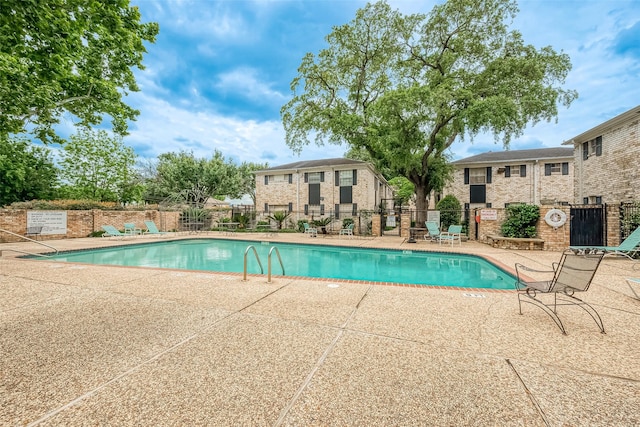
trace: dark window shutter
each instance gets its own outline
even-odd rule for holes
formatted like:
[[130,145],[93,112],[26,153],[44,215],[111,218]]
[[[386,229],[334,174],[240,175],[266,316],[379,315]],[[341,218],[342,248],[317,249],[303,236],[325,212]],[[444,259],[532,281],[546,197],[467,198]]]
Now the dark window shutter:
[[344,186],[346,187],[340,187],[340,198],[339,200],[341,204],[348,204],[352,203],[353,199],[352,198],[352,187],[348,186]]
[[325,172],[320,172],[320,182],[324,182],[325,178]]
[[289,174],[288,179],[289,177],[288,182],[290,184],[292,184],[292,180],[293,174]]
[[486,170],[486,183],[488,184],[492,182],[492,167],[487,167]]
[[492,206],[492,203],[486,203],[486,207],[489,208],[493,207]]
[[268,175],[265,175],[264,178],[264,185],[268,185],[269,179]]
[[485,203],[486,201],[486,186],[484,185],[471,185],[470,188],[470,203]]
[[293,203],[290,202],[288,205],[288,211],[291,212],[293,211]]
[[464,168],[464,184],[469,184],[469,168]]
[[304,182],[307,183],[308,183],[308,173],[304,173]]
[[339,219],[340,218],[339,209],[340,205],[338,204],[336,204],[335,207],[335,219]]
[[595,201],[596,204],[602,204],[602,197],[600,196],[596,196]]
[[352,214],[353,216],[357,216],[357,203],[353,203],[352,208]]
[[324,204],[321,204],[320,207],[320,215],[324,215],[325,213],[325,209]]
[[308,215],[309,211],[309,205],[305,204],[304,207],[304,214],[307,215]]
[[320,185],[319,183],[317,184],[309,184],[309,190],[308,188],[309,194],[309,198],[308,203],[311,205],[319,205],[320,203]]
[[596,156],[601,156],[602,154],[602,136],[598,136],[596,139]]
[[549,163],[545,164],[545,176],[550,176],[551,174],[551,164],[547,164]]
[[568,175],[569,173],[569,166],[568,162],[563,162],[562,165],[562,175]]
[[589,204],[589,200],[588,197],[584,197],[583,200],[583,204]]
[[269,207],[268,203],[265,203],[264,206],[264,212],[267,213],[269,212]]
[[339,186],[339,171],[335,171],[335,186]]
[[511,167],[510,166],[506,166],[505,169],[505,177],[510,177],[511,175],[510,176],[510,171]]
[[582,158],[583,160],[587,160],[588,158],[588,153],[589,143],[587,142],[583,143],[582,144]]
[[526,177],[526,165],[521,165],[520,168],[520,177]]
[[352,185],[357,185],[357,171],[355,168],[353,171],[352,181],[353,179]]

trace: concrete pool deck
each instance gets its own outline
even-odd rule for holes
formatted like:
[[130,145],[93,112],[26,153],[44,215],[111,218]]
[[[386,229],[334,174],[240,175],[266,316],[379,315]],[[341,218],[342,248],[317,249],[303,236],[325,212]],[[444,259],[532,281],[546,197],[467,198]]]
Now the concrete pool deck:
[[[11,249],[42,252],[45,248],[29,243],[0,243],[0,425],[257,425],[261,426],[340,425],[423,425],[640,426],[640,305],[624,278],[640,276],[640,267],[627,259],[605,258],[590,289],[583,297],[598,309],[608,333],[602,335],[591,318],[576,307],[561,307],[559,312],[569,334],[564,336],[543,310],[525,304],[521,317],[514,292],[391,286],[275,276],[269,284],[264,276],[250,276],[246,282],[237,274],[84,265],[18,258]],[[440,250],[480,254],[512,268],[516,261],[534,267],[548,267],[561,256],[558,252],[500,250],[481,243],[467,242],[453,247],[425,242],[410,244],[395,236],[361,239],[333,237],[312,239],[300,234],[281,234],[269,241],[335,244],[417,250]],[[60,250],[156,241],[155,236],[120,240],[91,238],[45,241]],[[259,233],[224,236],[213,233],[209,237],[266,240]]]

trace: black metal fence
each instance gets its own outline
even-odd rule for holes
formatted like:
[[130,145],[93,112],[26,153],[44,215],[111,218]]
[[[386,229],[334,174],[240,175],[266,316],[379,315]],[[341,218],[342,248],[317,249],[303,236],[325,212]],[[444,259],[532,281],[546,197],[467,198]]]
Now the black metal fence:
[[640,202],[624,202],[620,204],[620,242],[627,238],[630,234],[640,226]]

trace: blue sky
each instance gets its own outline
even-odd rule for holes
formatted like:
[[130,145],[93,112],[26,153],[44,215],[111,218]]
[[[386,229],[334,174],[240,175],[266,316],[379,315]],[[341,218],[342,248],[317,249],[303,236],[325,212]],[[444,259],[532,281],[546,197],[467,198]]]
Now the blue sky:
[[[326,46],[325,37],[334,26],[348,23],[367,2],[351,0],[131,0],[132,4],[138,6],[145,22],[154,21],[161,25],[157,42],[149,46],[144,61],[147,69],[135,72],[141,91],[129,95],[125,101],[142,112],[123,141],[144,158],[154,158],[165,152],[187,150],[199,157],[210,157],[216,148],[228,159],[269,164],[273,166],[300,160],[342,157],[346,147],[308,145],[298,157],[285,144],[279,108],[291,97],[290,84],[305,53],[317,53]],[[519,0],[520,11],[512,26],[522,32],[525,42],[540,48],[547,45],[569,54],[573,67],[564,87],[578,91],[579,97],[568,109],[560,107],[557,123],[540,123],[526,129],[523,136],[512,141],[511,149],[552,147],[640,104],[640,3],[636,0]],[[503,146],[495,143],[491,135],[478,135],[474,140],[454,144],[451,155],[457,159],[487,151],[501,151]],[[390,0],[388,4],[404,13],[429,12],[436,2],[432,0]]]

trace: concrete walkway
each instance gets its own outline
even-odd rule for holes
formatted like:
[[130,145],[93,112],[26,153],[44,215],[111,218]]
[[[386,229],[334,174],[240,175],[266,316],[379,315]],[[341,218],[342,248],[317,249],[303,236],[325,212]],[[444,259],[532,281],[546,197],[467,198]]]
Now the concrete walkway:
[[[515,293],[392,286],[280,277],[267,284],[265,276],[251,276],[246,283],[236,274],[83,265],[19,259],[13,249],[32,251],[43,249],[32,243],[4,243],[0,260],[0,425],[40,425],[197,426],[204,425],[299,426],[445,425],[554,426],[640,426],[640,306],[624,278],[640,276],[640,269],[629,260],[605,258],[585,299],[595,305],[603,319],[607,333],[601,335],[591,317],[577,308],[560,307],[568,333],[565,337],[543,311],[528,305],[520,317]],[[472,241],[453,248],[425,242],[410,244],[397,237],[358,239],[333,237],[313,239],[298,234],[276,236],[271,240],[422,250],[444,250],[481,254],[512,268],[516,261],[535,267],[548,267],[561,256],[556,252],[505,251]],[[46,241],[61,250],[144,242],[158,239],[142,237],[127,240],[85,239]],[[238,234],[235,238],[264,240],[260,234]]]

